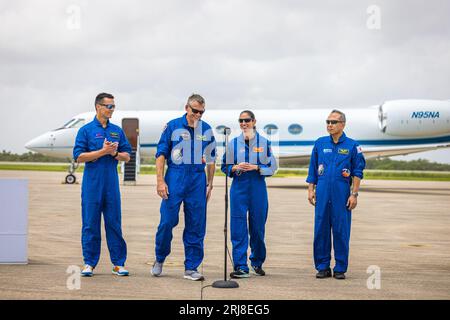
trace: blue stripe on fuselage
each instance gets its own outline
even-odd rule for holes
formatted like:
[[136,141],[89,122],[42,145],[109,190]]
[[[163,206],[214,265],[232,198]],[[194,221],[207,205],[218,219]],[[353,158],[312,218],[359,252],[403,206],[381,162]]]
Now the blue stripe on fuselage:
[[[387,146],[408,145],[412,145],[429,144],[450,142],[450,136],[442,136],[444,137],[427,138],[405,139],[396,139],[374,140],[363,140],[355,139],[359,144],[365,146]],[[279,146],[313,146],[316,141],[310,140],[298,140],[294,141],[281,141],[277,144],[276,142],[271,142]],[[158,145],[155,143],[148,144],[141,144],[141,147],[155,147]]]

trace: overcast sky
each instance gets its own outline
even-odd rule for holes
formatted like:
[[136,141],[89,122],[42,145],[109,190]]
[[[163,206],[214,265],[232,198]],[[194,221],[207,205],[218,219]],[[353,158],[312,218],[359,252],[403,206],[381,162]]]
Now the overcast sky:
[[[1,110],[0,149],[21,153],[26,151],[23,146],[31,138],[63,124],[75,114],[93,110],[93,99],[97,93],[104,91],[113,93],[120,110],[181,109],[188,95],[195,91],[205,96],[208,108],[241,108],[248,105],[253,108],[362,107],[380,104],[386,100],[407,98],[450,99],[450,0],[393,0],[311,1],[225,0],[218,1],[192,0],[145,1],[61,0],[20,1],[0,0],[0,106]],[[450,150],[419,154],[423,158],[450,163]]]

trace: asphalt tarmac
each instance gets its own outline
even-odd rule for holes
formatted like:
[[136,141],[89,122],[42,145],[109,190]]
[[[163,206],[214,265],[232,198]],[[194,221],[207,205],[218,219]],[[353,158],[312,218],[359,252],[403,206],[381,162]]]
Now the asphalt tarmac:
[[[358,206],[353,212],[349,267],[346,280],[316,279],[312,255],[313,229],[313,207],[308,203],[305,178],[269,178],[269,214],[266,230],[267,258],[264,268],[267,273],[265,277],[252,276],[247,279],[238,279],[238,289],[219,289],[209,286],[216,280],[223,279],[224,251],[224,177],[216,177],[212,197],[208,206],[207,234],[205,241],[205,260],[199,269],[205,276],[205,282],[194,282],[183,278],[184,249],[182,243],[184,220],[181,212],[179,225],[175,228],[171,254],[166,260],[162,277],[151,277],[150,271],[154,258],[154,239],[159,220],[160,199],[155,192],[155,175],[140,175],[136,186],[121,186],[123,232],[128,248],[128,258],[126,266],[130,272],[129,278],[112,275],[103,227],[102,252],[101,259],[92,278],[77,278],[77,271],[82,266],[81,243],[81,209],[80,202],[81,184],[69,185],[62,184],[65,174],[60,172],[0,171],[0,178],[29,179],[29,239],[29,265],[0,265],[0,299],[234,299],[415,299],[450,299],[450,182],[387,181],[363,180]],[[228,259],[228,273],[232,270]]]

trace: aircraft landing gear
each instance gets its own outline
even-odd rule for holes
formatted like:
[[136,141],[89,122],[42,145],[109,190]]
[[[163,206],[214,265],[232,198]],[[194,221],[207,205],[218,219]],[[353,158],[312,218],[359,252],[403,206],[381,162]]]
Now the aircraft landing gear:
[[76,176],[72,174],[70,174],[66,176],[65,179],[65,183],[68,184],[74,184],[76,181]]
[[72,161],[70,165],[68,170],[69,174],[65,177],[65,183],[68,184],[74,184],[76,181],[76,177],[74,174],[79,165],[78,163],[73,160]]

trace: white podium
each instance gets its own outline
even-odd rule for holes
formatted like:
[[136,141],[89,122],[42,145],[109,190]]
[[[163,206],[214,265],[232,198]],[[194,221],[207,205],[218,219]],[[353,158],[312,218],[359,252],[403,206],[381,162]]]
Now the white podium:
[[0,264],[28,264],[28,180],[24,179],[0,179]]

